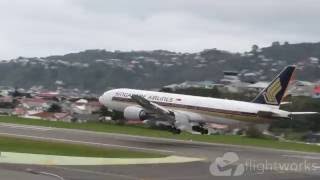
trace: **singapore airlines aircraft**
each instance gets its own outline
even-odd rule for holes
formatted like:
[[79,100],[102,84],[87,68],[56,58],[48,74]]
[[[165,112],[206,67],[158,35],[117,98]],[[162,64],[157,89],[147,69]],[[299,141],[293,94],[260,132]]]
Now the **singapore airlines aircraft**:
[[243,125],[254,124],[268,124],[273,120],[279,118],[290,118],[294,115],[305,114],[316,114],[316,112],[290,112],[278,109],[287,88],[290,80],[295,70],[295,66],[288,66],[277,76],[274,79],[252,102],[247,102],[223,99],[212,98],[168,93],[141,90],[127,89],[116,89],[105,92],[99,99],[100,103],[113,110],[124,112],[125,119],[132,120],[138,120],[157,125],[166,125],[174,133],[180,133],[181,131],[196,132],[203,134],[208,134],[208,123],[215,123],[232,125],[233,124]]

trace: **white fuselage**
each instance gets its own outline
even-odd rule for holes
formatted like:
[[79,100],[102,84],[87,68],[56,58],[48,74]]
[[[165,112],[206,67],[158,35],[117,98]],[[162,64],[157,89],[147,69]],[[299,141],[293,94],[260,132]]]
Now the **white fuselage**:
[[[230,119],[243,122],[264,123],[269,121],[271,119],[262,118],[258,117],[258,112],[273,112],[281,117],[288,117],[289,112],[279,110],[278,106],[259,104],[249,102],[237,101],[233,100],[212,98],[178,94],[150,91],[130,89],[116,89],[105,92],[98,100],[104,105],[113,110],[120,111],[124,111],[125,108],[129,106],[139,106],[135,102],[131,100],[131,95],[138,95],[142,96],[148,100],[159,105],[164,107],[170,110],[183,112],[190,113],[198,114],[202,116],[208,120],[212,119],[212,122],[219,123],[226,123],[227,125]],[[220,117],[221,119],[217,121]]]

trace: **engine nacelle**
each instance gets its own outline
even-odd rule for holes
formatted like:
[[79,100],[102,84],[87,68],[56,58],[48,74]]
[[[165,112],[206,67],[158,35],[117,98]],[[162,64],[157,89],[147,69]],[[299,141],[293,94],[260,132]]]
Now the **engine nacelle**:
[[136,106],[129,106],[124,109],[124,118],[127,120],[133,120],[140,121],[138,120],[142,121],[146,119],[147,119],[147,114],[144,109],[141,108]]

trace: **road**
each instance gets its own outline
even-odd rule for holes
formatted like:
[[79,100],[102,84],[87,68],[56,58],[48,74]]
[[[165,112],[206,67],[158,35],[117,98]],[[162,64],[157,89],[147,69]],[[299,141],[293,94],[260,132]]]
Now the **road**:
[[188,163],[172,164],[136,165],[106,166],[39,166],[35,165],[31,166],[24,165],[0,164],[0,170],[6,170],[22,172],[29,168],[39,171],[44,171],[60,175],[66,179],[79,180],[92,179],[96,180],[105,179],[186,179],[212,179],[217,178],[209,172],[210,165],[218,158],[221,157],[227,152],[232,152],[239,156],[239,160],[232,164],[237,167],[244,164],[245,174],[236,178],[239,179],[320,179],[320,154],[268,149],[262,148],[246,147],[235,145],[228,145],[205,143],[157,138],[144,137],[107,133],[92,132],[80,130],[63,129],[0,123],[0,135],[12,136],[51,141],[56,141],[114,148],[122,148],[143,151],[148,151],[174,155],[205,158],[206,161]]

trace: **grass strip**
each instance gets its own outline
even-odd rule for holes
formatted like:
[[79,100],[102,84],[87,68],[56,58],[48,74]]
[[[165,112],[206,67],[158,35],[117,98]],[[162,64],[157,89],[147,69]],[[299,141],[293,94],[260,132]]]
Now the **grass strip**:
[[149,158],[164,157],[164,155],[142,152],[120,149],[104,148],[100,147],[94,147],[86,145],[70,144],[66,143],[54,142],[41,141],[37,140],[32,140],[21,138],[10,137],[4,136],[0,136],[0,151],[8,152],[27,153],[37,154],[56,155],[70,156],[91,157],[118,158]]

